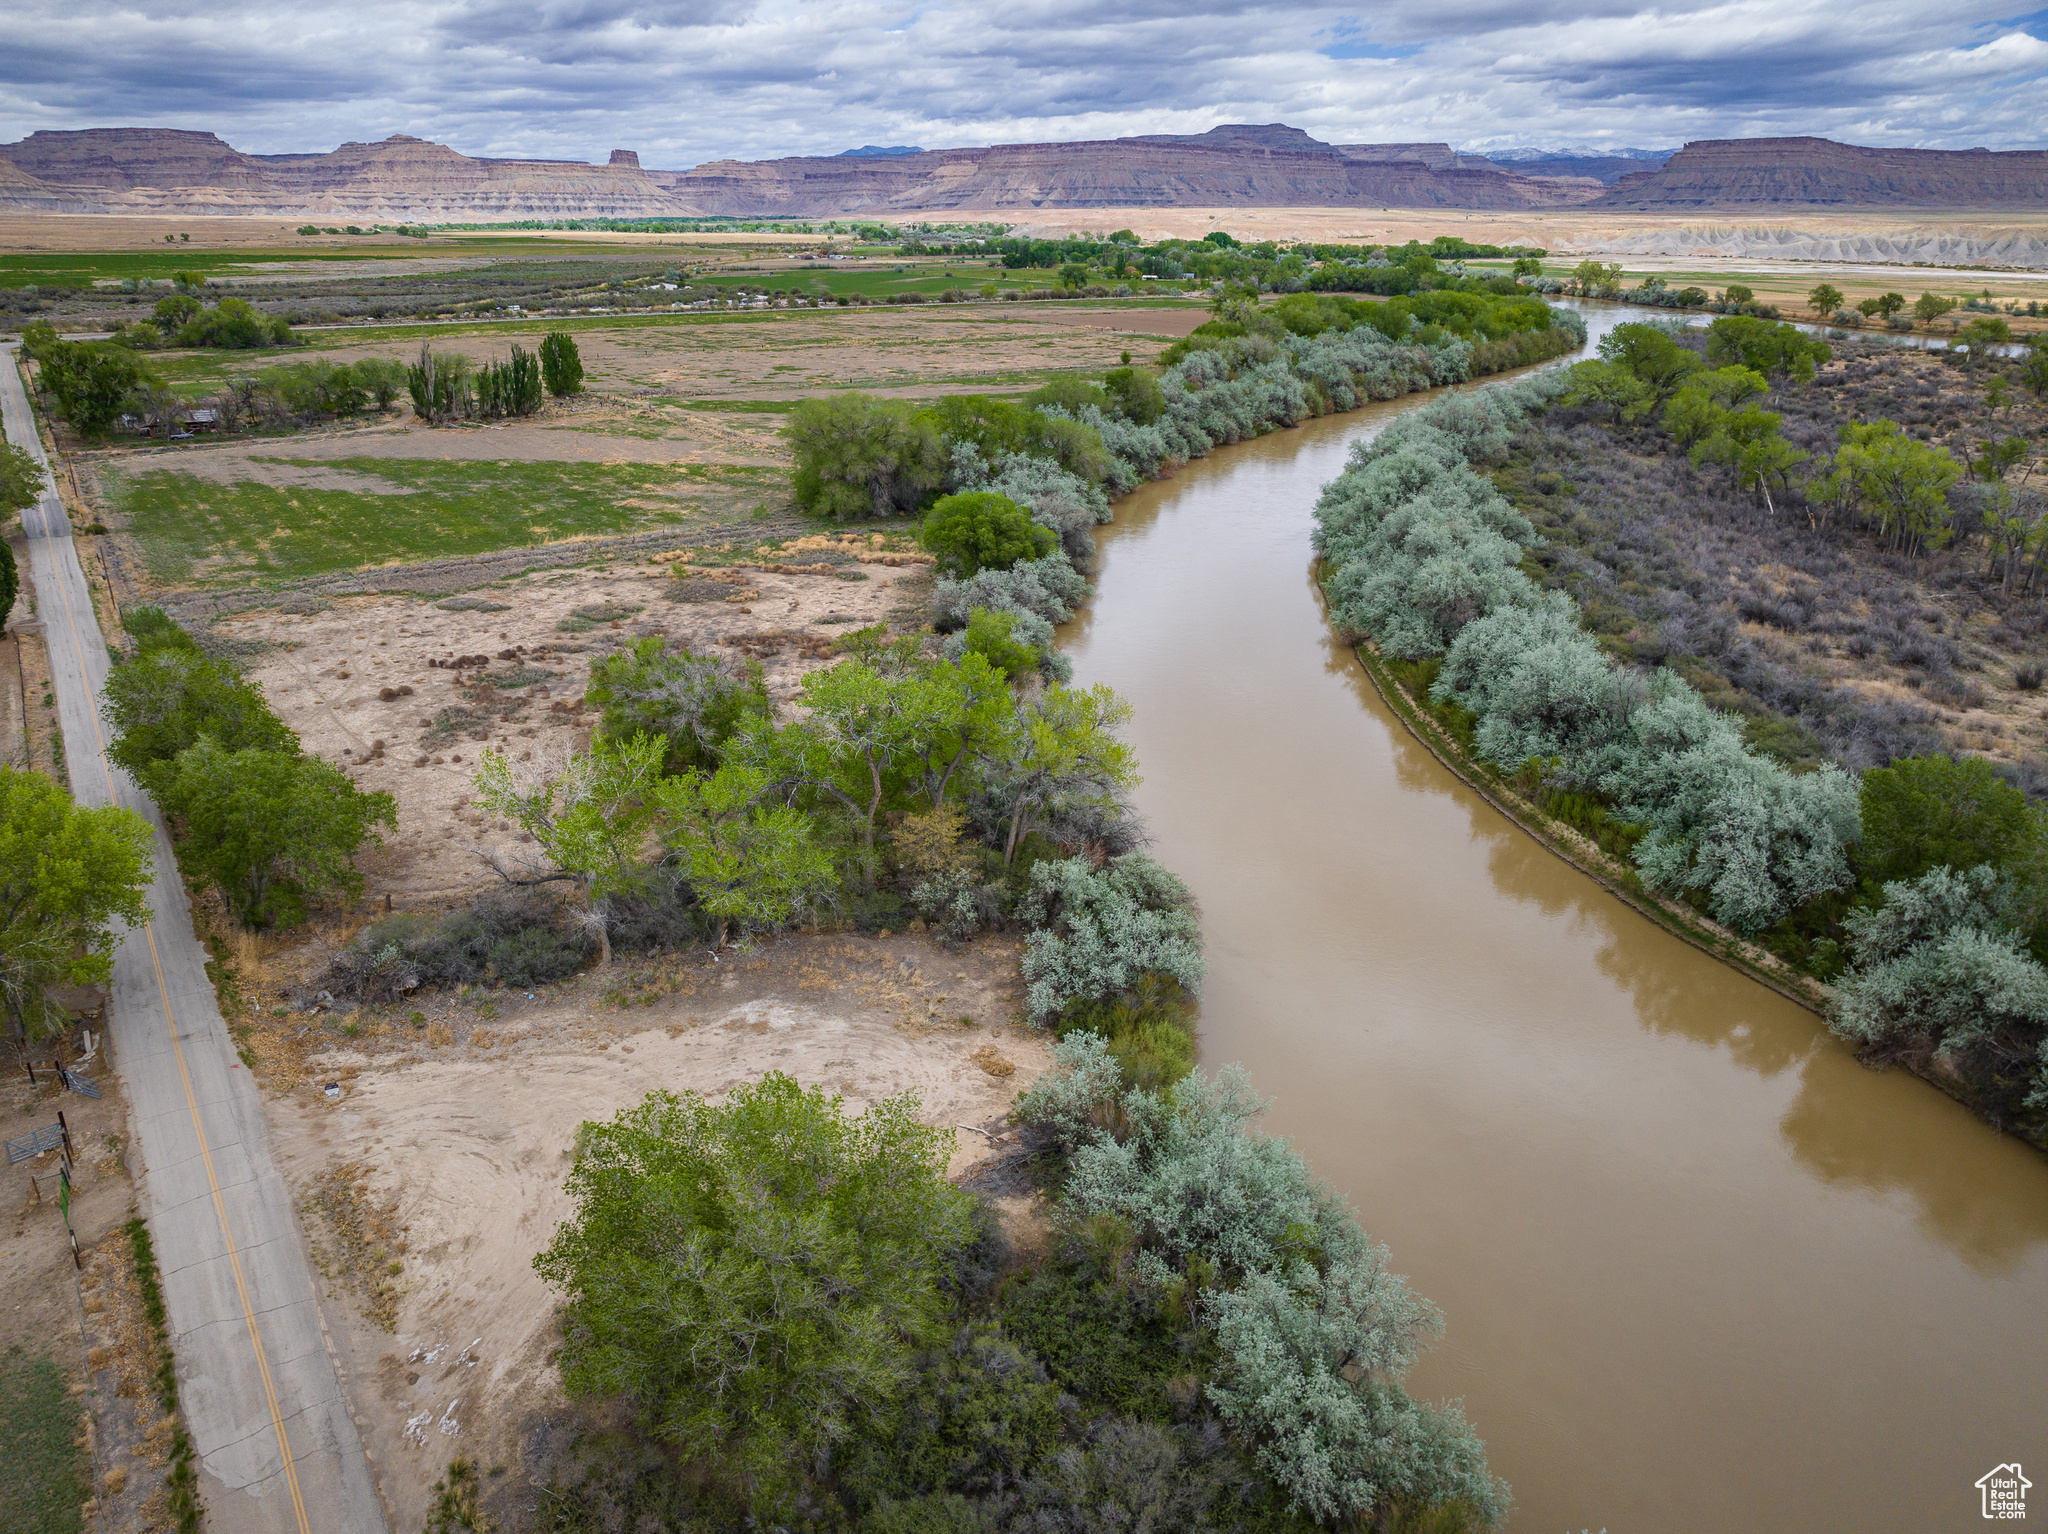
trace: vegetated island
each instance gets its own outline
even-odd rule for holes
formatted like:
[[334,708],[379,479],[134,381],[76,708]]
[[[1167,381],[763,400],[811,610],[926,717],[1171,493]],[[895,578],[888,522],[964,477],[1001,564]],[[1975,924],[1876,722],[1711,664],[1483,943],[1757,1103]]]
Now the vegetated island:
[[1832,344],[1754,316],[1729,315],[1706,326],[1623,324],[1602,340],[1601,357],[1561,372],[1439,401],[1360,447],[1318,504],[1318,548],[1332,621],[1361,642],[1368,667],[1418,733],[1519,820],[1552,833],[1654,916],[1815,1009],[1870,1064],[1905,1063],[2003,1129],[2048,1147],[2048,859],[2043,736],[2040,578],[2048,515],[2039,474],[2048,348],[2010,359],[1983,345],[1936,356],[1834,337]]

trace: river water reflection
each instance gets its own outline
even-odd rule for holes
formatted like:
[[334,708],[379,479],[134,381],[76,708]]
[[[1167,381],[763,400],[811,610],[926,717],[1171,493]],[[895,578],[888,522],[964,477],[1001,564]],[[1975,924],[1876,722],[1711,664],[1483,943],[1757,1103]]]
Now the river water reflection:
[[1442,768],[1399,724],[1325,624],[1309,574],[1311,507],[1350,447],[1420,400],[1373,407],[1228,449],[1126,499],[1104,537],[1097,598],[1063,635],[1081,682],[1109,681],[1131,700],[1155,854],[1189,881],[1202,904],[1210,967],[1202,1018],[1204,1064],[1242,1061],[1274,1105],[1267,1127],[1292,1139],[1447,1317],[1447,1333],[1410,1378],[1421,1394],[1461,1397],[1518,1500],[1513,1527],[1530,1531],[1938,1531],[1981,1523],[1974,1481],[2000,1462],[2048,1462],[2048,1160],[1991,1132],[1917,1079],[1862,1070],[1807,1012],[1668,936],[1543,849]]

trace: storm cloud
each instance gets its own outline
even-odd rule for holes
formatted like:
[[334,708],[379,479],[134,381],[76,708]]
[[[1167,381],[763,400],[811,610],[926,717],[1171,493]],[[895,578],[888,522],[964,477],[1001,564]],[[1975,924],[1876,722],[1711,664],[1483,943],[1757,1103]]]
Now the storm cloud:
[[867,143],[941,146],[1203,131],[1219,122],[1287,122],[1331,142],[1444,140],[1465,148],[1674,146],[1690,138],[1814,133],[1856,143],[1927,147],[2041,148],[2048,107],[2048,11],[2015,17],[1991,3],[1882,0],[1849,10],[1817,0],[1746,0],[1656,8],[1597,0],[1465,0],[1381,9],[1143,0],[1110,8],[1077,0],[1020,0],[1000,7],[845,0],[673,0],[669,3],[364,0],[349,5],[170,0],[144,8],[95,0],[14,0],[0,19],[0,139],[44,128],[140,125],[209,129],[251,153],[306,152],[403,131],[477,154],[601,160],[610,147],[637,148],[645,165],[679,169],[716,158],[828,153]]

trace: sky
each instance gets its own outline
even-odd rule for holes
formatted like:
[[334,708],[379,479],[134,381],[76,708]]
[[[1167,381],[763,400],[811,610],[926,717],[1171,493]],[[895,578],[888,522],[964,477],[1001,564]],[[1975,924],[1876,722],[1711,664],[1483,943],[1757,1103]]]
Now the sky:
[[1689,139],[1814,134],[1856,143],[1938,148],[2048,148],[2048,11],[2003,13],[1995,0],[1877,0],[1853,8],[1832,0],[1673,0],[1655,9],[1618,0],[1462,0],[1350,9],[1223,0],[1010,0],[1002,5],[883,0],[545,0],[537,5],[498,0],[151,0],[9,0],[0,10],[0,142],[40,129],[149,125],[213,131],[248,153],[310,152],[406,132],[474,154],[602,161],[611,148],[635,148],[648,168],[683,169],[712,159],[831,153],[865,144],[941,147],[1205,131],[1220,122],[1287,122],[1329,142],[1443,141],[1474,152],[1514,147],[1673,148]]

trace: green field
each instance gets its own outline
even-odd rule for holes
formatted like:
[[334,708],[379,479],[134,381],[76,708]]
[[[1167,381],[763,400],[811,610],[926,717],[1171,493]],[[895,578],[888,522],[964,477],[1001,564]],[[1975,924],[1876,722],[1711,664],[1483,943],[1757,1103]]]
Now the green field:
[[0,1526],[11,1534],[74,1534],[82,1525],[81,1505],[92,1494],[86,1453],[80,1441],[80,1419],[61,1369],[47,1357],[29,1355],[16,1346],[0,1356],[0,1464],[5,1466],[6,1492]]
[[0,254],[0,288],[36,286],[84,288],[96,281],[127,279],[168,281],[179,271],[211,276],[231,276],[266,263],[332,263],[461,258],[547,257],[569,264],[700,259],[703,249],[651,244],[647,246],[537,239],[531,236],[495,237],[480,234],[336,246],[328,244],[227,249],[179,244],[108,251],[60,252],[40,251]]
[[738,466],[490,462],[347,458],[289,463],[310,470],[334,470],[384,482],[391,493],[275,486],[251,481],[222,483],[168,470],[103,475],[108,498],[124,516],[151,576],[169,583],[273,582],[391,563],[472,555],[590,535],[615,534],[738,514],[785,500],[787,470]]

